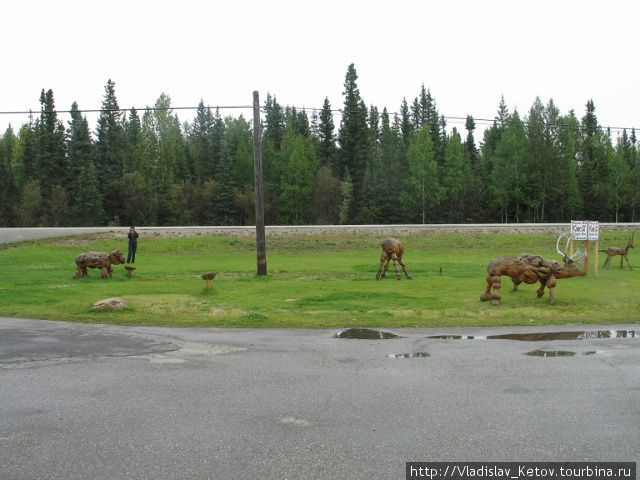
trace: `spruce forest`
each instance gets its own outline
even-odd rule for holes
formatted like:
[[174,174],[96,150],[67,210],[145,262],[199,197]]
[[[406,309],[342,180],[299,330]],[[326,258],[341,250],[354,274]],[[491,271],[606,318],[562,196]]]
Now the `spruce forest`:
[[[266,224],[500,223],[505,222],[567,222],[572,219],[591,219],[606,222],[637,222],[640,216],[640,150],[634,130],[614,134],[598,124],[594,102],[589,100],[580,119],[573,110],[562,115],[551,99],[546,105],[538,98],[525,114],[510,110],[502,98],[494,122],[476,139],[474,118],[467,115],[464,131],[447,127],[446,117],[437,110],[435,97],[423,86],[413,101],[402,100],[397,113],[366,104],[358,89],[356,68],[350,64],[344,80],[344,104],[335,108],[326,98],[320,109],[308,111],[278,104],[276,96],[268,94],[262,110],[262,140]],[[181,123],[166,94],[161,94],[152,109],[120,109],[112,80],[108,80],[94,133],[75,102],[63,121],[56,111],[53,91],[41,91],[39,116],[32,116],[17,131],[10,125],[0,139],[0,227],[134,225],[250,225],[254,222],[252,125],[244,115],[229,116],[200,102],[192,120]]]

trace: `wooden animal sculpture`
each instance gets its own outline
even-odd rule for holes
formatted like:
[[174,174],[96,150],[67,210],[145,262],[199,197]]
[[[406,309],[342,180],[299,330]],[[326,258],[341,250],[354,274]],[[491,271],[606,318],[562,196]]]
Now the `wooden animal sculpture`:
[[105,252],[97,252],[93,251],[81,254],[74,259],[77,266],[76,272],[73,278],[78,278],[88,276],[87,268],[97,268],[101,269],[101,278],[112,277],[113,270],[112,265],[125,264],[126,262],[122,252],[118,249],[108,254]]
[[634,247],[633,240],[635,232],[633,232],[627,243],[626,247],[622,248],[618,247],[611,247],[605,250],[600,248],[599,251],[607,254],[607,257],[604,262],[603,268],[609,267],[611,260],[614,256],[621,255],[620,264],[620,268],[623,268],[623,260],[626,260],[631,270],[633,268],[630,263],[627,256],[629,249]]
[[492,300],[493,305],[498,305],[501,298],[500,290],[501,286],[501,276],[508,276],[512,279],[515,291],[520,283],[532,284],[540,281],[540,286],[536,292],[539,299],[544,293],[546,286],[549,290],[550,304],[555,304],[555,288],[558,279],[580,276],[584,276],[585,272],[579,269],[575,263],[583,259],[585,254],[578,252],[573,257],[583,256],[579,258],[569,257],[565,252],[561,252],[558,245],[562,236],[557,240],[557,250],[563,257],[565,263],[560,263],[554,260],[549,260],[537,255],[522,254],[518,257],[496,257],[488,265],[486,278],[487,286],[481,297],[482,301]]
[[408,280],[412,278],[409,274],[403,261],[402,258],[404,252],[404,248],[399,240],[392,238],[387,238],[380,243],[383,251],[380,260],[380,264],[377,272],[376,279],[379,280],[380,278],[385,276],[389,266],[389,262],[393,261],[396,276],[397,280],[401,280],[401,275],[398,268],[398,264],[400,264],[404,273]]

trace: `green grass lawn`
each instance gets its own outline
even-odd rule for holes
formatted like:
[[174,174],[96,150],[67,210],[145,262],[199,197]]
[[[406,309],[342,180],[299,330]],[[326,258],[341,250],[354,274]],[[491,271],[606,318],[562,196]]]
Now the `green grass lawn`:
[[[134,277],[129,277],[122,266],[114,266],[114,278],[101,280],[99,270],[89,270],[90,277],[73,280],[75,255],[91,250],[110,251],[120,247],[126,255],[126,239],[104,239],[88,236],[0,245],[0,315],[7,316],[89,322],[146,325],[246,327],[319,327],[336,328],[354,326],[407,327],[529,325],[577,323],[640,323],[640,270],[619,269],[617,259],[608,270],[601,269],[604,256],[600,255],[599,275],[559,280],[556,290],[556,305],[548,305],[548,290],[540,300],[536,298],[537,285],[522,285],[514,293],[510,279],[503,276],[502,303],[497,307],[478,299],[485,286],[486,265],[493,257],[535,253],[557,260],[554,235],[479,234],[475,235],[430,233],[400,237],[406,248],[404,260],[414,280],[396,281],[392,265],[386,279],[375,280],[380,253],[379,238],[371,235],[272,236],[267,238],[268,277],[256,277],[255,239],[220,235],[173,238],[140,238]],[[122,312],[94,312],[91,308],[95,301],[114,296],[124,297],[129,306]],[[625,245],[628,234],[601,232],[600,246]],[[199,275],[213,271],[219,273],[208,290]],[[631,264],[637,263],[631,250]]]

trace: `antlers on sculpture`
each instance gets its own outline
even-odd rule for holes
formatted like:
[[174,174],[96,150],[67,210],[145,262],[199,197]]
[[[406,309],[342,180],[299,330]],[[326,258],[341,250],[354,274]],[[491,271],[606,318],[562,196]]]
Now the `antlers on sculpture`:
[[498,305],[501,298],[501,276],[508,276],[512,279],[515,291],[520,283],[532,284],[540,281],[540,286],[537,291],[538,298],[544,294],[545,287],[549,288],[550,304],[555,303],[555,288],[558,279],[584,275],[586,274],[575,265],[585,257],[584,252],[578,252],[573,255],[569,255],[566,248],[563,253],[559,247],[563,234],[557,238],[557,250],[563,258],[564,264],[535,255],[522,254],[518,257],[496,257],[488,265],[486,278],[487,286],[481,297],[482,301],[491,300],[494,305]]
[[[586,252],[578,249],[573,255],[569,255],[570,246],[571,238],[565,235],[559,235],[556,244],[557,253],[563,257],[563,262],[568,264],[571,263],[575,263],[582,264],[586,256]],[[562,239],[566,239],[564,251],[560,251],[560,243]]]
[[634,236],[635,232],[633,232],[627,243],[626,247],[622,248],[618,247],[611,247],[607,249],[600,249],[599,251],[608,254],[603,265],[604,268],[609,267],[612,257],[619,255],[621,256],[620,263],[620,268],[623,268],[623,260],[626,260],[631,270],[633,268],[630,263],[627,257],[628,251],[630,248],[634,248],[633,241]]

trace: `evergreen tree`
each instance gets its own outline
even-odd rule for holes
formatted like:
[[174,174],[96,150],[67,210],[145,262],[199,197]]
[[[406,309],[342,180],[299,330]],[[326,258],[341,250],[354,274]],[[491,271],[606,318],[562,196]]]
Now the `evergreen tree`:
[[316,181],[312,194],[312,206],[311,210],[312,220],[315,224],[336,224],[339,220],[341,193],[341,184],[340,179],[334,176],[330,168],[326,165],[322,165],[318,170]]
[[406,148],[408,148],[410,139],[413,131],[413,127],[411,119],[411,115],[409,109],[406,99],[403,99],[400,109],[401,119],[400,130],[401,128],[402,137]]
[[423,124],[421,130],[412,138],[407,152],[410,174],[405,192],[403,192],[404,203],[410,207],[411,220],[419,219],[421,223],[425,224],[439,204],[442,194],[442,189],[438,177],[438,166],[435,160],[435,154],[428,124]]
[[582,139],[580,153],[579,185],[583,202],[584,213],[587,218],[604,221],[613,217],[614,205],[610,181],[611,177],[610,163],[612,150],[609,137],[599,127],[593,101],[589,100],[586,106],[586,113],[582,120]]
[[[109,183],[121,176],[124,170],[125,141],[120,111],[115,93],[115,84],[110,78],[105,87],[105,93],[101,107],[101,111],[97,121],[96,142],[96,157],[95,166],[98,178],[102,180],[99,185],[103,195]],[[107,214],[110,218],[118,213],[107,208]]]
[[305,110],[299,111],[294,107],[287,107],[285,110],[285,129],[293,129],[294,132],[304,137],[310,137],[311,133],[308,117]]
[[499,213],[500,222],[519,222],[526,199],[523,191],[527,183],[527,178],[522,166],[527,163],[527,139],[524,125],[516,111],[505,120],[502,132],[493,153],[491,161],[493,167],[490,180],[490,188],[492,196],[492,206]]
[[341,183],[341,202],[338,215],[339,223],[342,224],[346,224],[350,217],[352,209],[353,195],[353,184],[348,169],[347,169],[344,180]]
[[[71,176],[69,192],[69,197],[72,201],[70,220],[72,225],[86,225],[97,226],[103,224],[104,218],[96,218],[96,212],[82,207],[87,205],[95,209],[99,203],[98,212],[104,212],[103,205],[103,196],[98,187],[94,163],[95,150],[87,120],[78,110],[78,104],[74,102],[71,108],[71,121],[67,130],[69,171]],[[91,199],[82,198],[83,194],[93,193],[97,198]],[[91,223],[86,220],[78,215],[88,215]],[[83,185],[84,180],[90,182],[90,186]],[[90,174],[95,176],[89,179]]]
[[275,95],[273,96],[267,93],[265,108],[266,113],[263,137],[264,141],[271,141],[275,147],[276,151],[280,150],[281,143],[285,132],[285,120],[284,113],[281,107],[277,102]]
[[[411,106],[411,119],[412,131],[417,132],[421,127],[423,122],[422,121],[421,108],[419,99],[416,97],[413,102]],[[424,90],[424,84],[423,87]]]
[[319,117],[319,126],[318,130],[319,134],[318,157],[321,165],[328,165],[332,170],[334,174],[340,174],[336,167],[336,162],[335,158],[336,154],[336,149],[334,133],[334,125],[333,114],[330,103],[326,96]]
[[211,149],[213,168],[211,172],[211,178],[214,178],[220,167],[224,153],[224,149],[226,133],[226,125],[220,114],[218,107],[213,117],[213,123],[211,133]]
[[577,176],[578,168],[578,152],[580,141],[580,124],[573,111],[570,111],[568,115],[559,118],[559,124],[563,126],[558,130],[558,146],[559,150],[558,169],[562,173],[555,179],[557,183],[557,196],[554,200],[556,213],[552,218],[550,215],[551,221],[559,221],[566,222],[580,217],[581,205],[581,201],[578,186],[578,180]]
[[237,118],[226,118],[224,154],[229,160],[232,167],[231,173],[232,173],[235,186],[241,187],[244,185],[253,185],[254,177],[253,140],[252,125],[241,115]]
[[374,221],[382,223],[397,223],[401,220],[407,220],[406,209],[402,209],[403,201],[401,195],[401,191],[406,182],[409,172],[409,167],[407,161],[407,150],[400,133],[391,127],[388,113],[385,107],[381,117],[380,145],[373,159],[371,175],[373,179],[369,198],[377,216]]
[[232,174],[233,168],[232,162],[230,157],[225,155],[216,174],[214,186],[215,187],[211,193],[215,206],[215,213],[213,217],[214,223],[220,225],[229,225],[233,224],[235,211],[234,206],[233,190],[235,186],[234,179]]
[[13,176],[14,158],[18,141],[10,125],[9,126],[0,140],[0,227],[6,227],[13,226],[14,221],[13,216],[13,210],[16,198],[16,191]]
[[216,169],[215,160],[213,152],[213,136],[214,118],[209,108],[205,107],[202,99],[198,106],[196,116],[190,130],[188,141],[188,149],[193,167],[190,172],[199,183],[213,178]]
[[72,217],[74,225],[81,226],[99,226],[104,224],[105,214],[101,197],[97,173],[93,161],[89,161],[87,165],[82,167],[78,179],[77,186],[72,193],[73,197]]
[[89,163],[93,161],[94,147],[87,119],[79,112],[77,103],[73,102],[71,109],[71,119],[67,133],[67,146],[69,165],[69,171],[72,179],[76,179],[80,176],[80,171],[87,168]]
[[36,179],[36,144],[34,123],[31,116],[29,116],[29,123],[22,125],[19,131],[18,138],[18,143],[16,149],[14,172],[14,180],[17,191],[21,192],[26,184],[30,181]]
[[66,189],[62,186],[57,184],[52,186],[48,195],[45,203],[48,214],[48,225],[58,227],[62,227],[68,225],[71,208],[69,205],[69,196]]
[[631,184],[631,170],[630,166],[631,148],[631,144],[625,128],[621,136],[618,137],[616,148],[612,156],[612,175],[611,179],[615,209],[615,222],[623,221],[625,206],[630,204]]
[[172,185],[170,195],[170,207],[173,215],[172,222],[175,225],[196,225],[199,223],[201,199],[199,188],[194,184],[189,177],[184,180]]
[[344,108],[338,138],[340,149],[338,153],[337,172],[346,182],[346,172],[349,171],[353,188],[353,197],[351,218],[355,217],[355,209],[362,205],[364,196],[363,188],[365,172],[370,149],[369,144],[369,136],[367,122],[367,109],[361,98],[356,81],[358,77],[354,65],[350,64],[347,71],[344,84]]
[[508,119],[509,121],[510,115],[505,100],[502,94],[498,109],[498,113],[496,119],[499,125],[503,127],[506,126]]
[[181,129],[179,120],[172,110],[170,97],[163,92],[157,100],[154,106],[153,115],[155,123],[158,152],[154,170],[154,177],[155,189],[160,203],[159,222],[166,223],[170,214],[170,191],[173,184],[177,182],[179,178],[186,178],[187,174],[184,140]]
[[125,152],[124,173],[130,173],[142,170],[144,163],[144,143],[141,120],[136,109],[132,107],[129,111],[129,115],[124,124]]
[[527,181],[522,187],[524,202],[529,208],[527,216],[521,220],[533,221],[545,221],[545,208],[551,186],[549,177],[551,165],[557,163],[558,152],[554,151],[554,143],[550,135],[549,125],[545,122],[545,109],[539,97],[536,98],[525,121],[525,131],[528,141],[528,151],[527,162],[521,165],[521,174],[525,176]]
[[631,222],[637,222],[638,208],[640,205],[640,154],[638,151],[635,129],[632,129],[630,140],[632,146],[630,156],[630,172],[631,176],[630,181],[630,186],[629,211],[628,217]]
[[283,167],[281,181],[280,196],[283,212],[283,219],[290,224],[306,224],[310,222],[312,193],[315,181],[315,176],[318,165],[314,147],[311,139],[295,132],[293,128],[289,128],[283,139],[281,155]]
[[16,207],[16,215],[18,219],[18,227],[38,227],[43,225],[43,221],[42,216],[44,208],[44,201],[39,180],[34,179],[27,182],[24,187],[21,198]]
[[52,185],[64,185],[69,178],[69,174],[65,148],[65,129],[57,117],[52,90],[50,88],[46,93],[43,89],[40,96],[41,110],[41,115],[35,126],[36,152],[36,159],[38,178],[45,195],[49,195]]
[[478,153],[474,137],[474,132],[476,127],[474,119],[471,115],[467,115],[465,123],[465,128],[467,131],[467,135],[464,146],[465,154],[470,167],[474,170],[477,162],[478,157]]
[[465,202],[467,198],[471,173],[470,165],[466,162],[461,137],[454,127],[451,137],[448,139],[445,152],[444,168],[442,174],[442,184],[444,197],[448,208],[447,217],[448,222],[453,223],[462,223],[465,218]]

